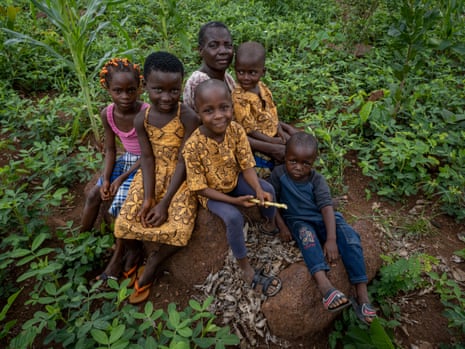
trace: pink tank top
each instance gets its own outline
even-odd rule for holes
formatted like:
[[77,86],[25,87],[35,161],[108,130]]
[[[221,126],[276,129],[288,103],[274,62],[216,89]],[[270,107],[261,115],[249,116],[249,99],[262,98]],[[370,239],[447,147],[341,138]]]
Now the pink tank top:
[[[114,121],[113,110],[114,112],[114,102],[107,107],[107,120],[110,126],[114,133],[118,136],[122,143],[125,151],[137,155],[141,155],[141,151],[136,132],[135,128],[132,128],[129,132],[124,132],[118,129]],[[141,111],[149,107],[149,104],[144,102],[141,108]]]

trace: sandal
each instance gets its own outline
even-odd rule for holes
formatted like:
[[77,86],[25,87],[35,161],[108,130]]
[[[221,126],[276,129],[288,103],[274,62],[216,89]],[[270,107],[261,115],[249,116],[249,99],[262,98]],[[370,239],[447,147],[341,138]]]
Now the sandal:
[[[322,299],[324,307],[324,308],[330,312],[337,312],[351,305],[351,301],[341,292],[335,288],[331,288]],[[335,306],[340,300],[345,299],[343,298],[347,299],[347,302],[343,303],[340,304]]]
[[138,281],[137,279],[134,284],[134,291],[129,297],[129,303],[133,304],[137,304],[143,302],[147,300],[150,294],[150,289],[153,283],[150,283],[141,287],[139,286]]
[[137,266],[137,264],[127,271],[123,271],[123,276],[121,280],[121,282],[127,279],[129,279],[130,280],[128,286],[127,284],[127,288],[129,288],[133,286],[136,280],[136,272],[138,264]]
[[107,281],[110,280],[108,279],[114,280],[117,282],[118,282],[118,278],[117,277],[112,275],[107,275],[104,271],[103,273],[96,277],[91,283],[92,287],[96,282],[101,281],[102,281],[102,283],[98,288],[98,290],[103,291],[109,291],[113,289],[108,285]]
[[260,232],[269,236],[273,236],[273,237],[277,235],[280,231],[278,227],[276,227],[272,230],[270,231],[264,228],[266,224],[260,224],[259,226],[259,230]]
[[257,285],[262,285],[262,292],[265,296],[270,297],[275,295],[281,290],[282,286],[282,282],[278,277],[274,276],[266,276],[263,272],[263,268],[255,271],[255,273],[251,285],[252,289],[255,289]]
[[[364,303],[360,304],[353,298],[351,299],[353,308],[359,320],[367,325],[370,325],[374,318],[378,317],[377,316],[375,308],[369,303]],[[367,318],[371,320],[367,322]]]

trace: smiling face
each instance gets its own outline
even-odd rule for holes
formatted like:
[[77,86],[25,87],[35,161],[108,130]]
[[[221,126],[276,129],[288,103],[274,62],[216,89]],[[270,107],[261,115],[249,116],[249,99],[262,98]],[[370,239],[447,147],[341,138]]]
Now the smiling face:
[[290,142],[286,148],[285,159],[285,163],[286,169],[288,173],[292,180],[299,182],[308,180],[311,171],[313,167],[314,162],[317,157],[317,150],[315,147],[311,147],[306,144],[302,143]]
[[205,72],[212,77],[218,77],[216,75],[211,76],[210,73],[219,73],[223,75],[226,70],[230,65],[232,61],[234,52],[233,49],[232,39],[230,34],[227,29],[220,27],[210,27],[205,30],[203,43],[199,48],[199,52],[204,64],[203,68],[208,71]]
[[139,82],[136,78],[133,72],[112,72],[112,79],[108,83],[108,90],[112,100],[120,111],[128,111],[132,109],[137,101],[139,94]]
[[254,51],[252,47],[250,52],[245,51],[248,49],[245,45],[241,45],[236,56],[235,67],[236,77],[239,83],[244,90],[248,91],[252,91],[257,89],[257,85],[260,80],[264,75],[266,69],[264,65],[265,64],[264,55]]
[[202,87],[200,84],[196,91],[195,101],[197,110],[202,122],[201,129],[206,136],[219,140],[221,140],[233,117],[233,108],[231,98],[226,86],[223,82],[216,80],[207,80]]
[[146,78],[144,84],[150,100],[156,110],[162,113],[168,113],[173,112],[176,108],[181,95],[182,83],[182,74],[174,72],[165,72],[154,70],[152,70]]

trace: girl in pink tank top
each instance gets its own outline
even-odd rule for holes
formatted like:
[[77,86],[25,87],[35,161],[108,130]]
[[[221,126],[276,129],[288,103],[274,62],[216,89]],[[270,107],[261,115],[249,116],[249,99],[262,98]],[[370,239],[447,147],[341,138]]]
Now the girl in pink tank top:
[[[81,231],[89,231],[93,226],[98,215],[100,204],[104,201],[112,201],[109,211],[113,218],[117,216],[126,197],[131,182],[140,164],[140,156],[141,152],[133,122],[137,114],[148,107],[148,104],[139,100],[141,89],[141,73],[139,67],[125,59],[114,58],[105,64],[100,73],[100,83],[109,93],[113,103],[102,110],[101,118],[104,129],[104,144],[105,152],[103,173],[96,184],[88,193],[81,221]],[[116,137],[120,139],[125,151],[121,156],[117,157]]]

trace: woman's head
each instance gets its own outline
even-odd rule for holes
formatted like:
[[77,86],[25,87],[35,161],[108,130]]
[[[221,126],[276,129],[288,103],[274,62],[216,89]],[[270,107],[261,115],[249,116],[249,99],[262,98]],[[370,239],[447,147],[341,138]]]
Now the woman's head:
[[221,77],[232,62],[234,52],[231,33],[223,23],[214,21],[204,24],[199,31],[198,40],[198,49],[203,61],[202,70],[212,77]]
[[177,108],[177,104],[180,98],[184,73],[184,68],[182,62],[175,56],[167,52],[160,51],[150,54],[146,59],[144,65],[144,85],[150,100],[156,109],[160,112],[170,113]]
[[140,92],[142,78],[138,64],[132,64],[128,59],[113,58],[105,64],[100,73],[100,83],[102,87],[108,91],[113,101],[121,111],[133,109],[135,103],[138,99]]

